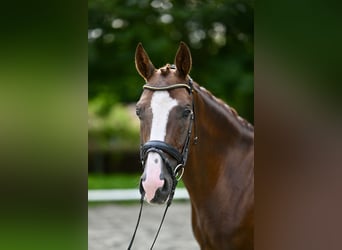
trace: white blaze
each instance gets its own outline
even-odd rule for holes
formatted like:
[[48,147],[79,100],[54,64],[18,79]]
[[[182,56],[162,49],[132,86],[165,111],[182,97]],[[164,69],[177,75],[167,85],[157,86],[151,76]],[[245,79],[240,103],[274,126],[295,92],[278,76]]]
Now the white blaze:
[[154,152],[150,152],[148,155],[146,162],[145,168],[145,172],[146,180],[142,182],[143,188],[144,188],[147,201],[149,202],[154,198],[156,190],[164,185],[164,180],[160,179],[161,170],[161,166],[162,160],[159,154]]
[[177,105],[177,100],[174,99],[170,97],[169,93],[166,91],[156,91],[153,95],[151,101],[152,115],[153,113],[151,132],[150,136],[150,140],[157,140],[164,141],[166,133],[166,128],[168,120],[169,112],[170,114],[171,109]]
[[[164,141],[165,139],[168,120],[169,114],[173,107],[177,106],[177,100],[171,98],[167,91],[157,91],[153,93],[151,101],[152,117],[152,123],[150,135],[150,140],[155,140]],[[159,154],[152,152],[147,155],[147,158],[145,168],[146,179],[142,183],[143,186],[146,193],[146,198],[149,203],[152,200],[158,188],[163,187],[165,181],[160,179],[160,175],[162,170],[162,166],[163,162]]]

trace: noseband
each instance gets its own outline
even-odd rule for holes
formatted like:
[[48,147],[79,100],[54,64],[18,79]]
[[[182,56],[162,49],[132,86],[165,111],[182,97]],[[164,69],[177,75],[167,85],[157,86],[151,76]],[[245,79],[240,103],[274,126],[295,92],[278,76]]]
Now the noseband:
[[[147,157],[149,152],[155,152],[159,154],[163,160],[164,163],[171,176],[173,181],[171,190],[167,204],[160,224],[151,247],[152,250],[158,236],[165,217],[167,211],[172,202],[177,183],[181,178],[184,172],[184,168],[186,164],[188,156],[190,140],[192,131],[192,124],[195,118],[194,100],[193,93],[193,83],[190,77],[188,83],[180,83],[162,87],[152,86],[148,84],[144,84],[143,88],[153,91],[162,91],[174,89],[179,88],[184,88],[188,89],[189,93],[192,98],[192,110],[190,118],[190,123],[188,129],[187,135],[181,153],[173,146],[169,144],[162,141],[156,140],[152,140],[147,142],[140,147],[140,157],[143,168]],[[142,192],[140,201],[141,205],[137,223],[131,241],[129,245],[128,250],[130,250],[134,240],[141,216],[143,203],[143,199],[145,194]],[[167,154],[177,161],[177,165],[173,168],[172,168],[165,154]],[[198,139],[196,135],[196,129],[195,131],[194,144],[196,144]],[[196,124],[194,122],[194,128],[196,128]],[[179,175],[180,169],[181,173]]]

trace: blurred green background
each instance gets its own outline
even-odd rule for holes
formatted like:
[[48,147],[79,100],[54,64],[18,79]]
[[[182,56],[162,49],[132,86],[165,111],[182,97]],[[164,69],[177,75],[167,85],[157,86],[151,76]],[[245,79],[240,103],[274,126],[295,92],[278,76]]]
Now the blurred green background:
[[88,170],[91,177],[114,173],[136,173],[141,171],[139,159],[139,123],[135,115],[135,104],[141,93],[144,82],[136,71],[134,63],[134,55],[137,44],[141,42],[156,67],[160,67],[167,63],[172,63],[180,41],[186,42],[189,46],[192,54],[193,64],[191,75],[194,80],[236,109],[240,115],[252,123],[254,122],[253,110],[254,111],[253,63],[254,1],[224,1],[220,0],[208,1],[199,1],[191,0],[181,1],[159,0],[88,0],[88,7],[88,154]]

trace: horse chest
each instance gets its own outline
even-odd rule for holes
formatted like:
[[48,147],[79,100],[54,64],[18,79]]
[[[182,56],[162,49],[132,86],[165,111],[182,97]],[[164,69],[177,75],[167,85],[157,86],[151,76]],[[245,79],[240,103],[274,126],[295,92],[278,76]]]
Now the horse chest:
[[240,230],[238,227],[234,230],[229,228],[225,230],[218,225],[214,225],[213,223],[199,222],[195,221],[193,224],[193,230],[197,241],[198,241],[201,250],[219,250],[217,249],[224,250],[249,250],[253,249],[253,243],[252,238],[249,237],[249,232],[245,230]]
[[199,204],[192,203],[192,225],[195,236],[202,250],[218,249],[227,250],[232,249],[236,250],[253,249],[253,208],[247,209],[246,205],[242,207],[233,205],[233,199],[219,199],[220,195],[216,194],[211,197],[207,197],[206,202]]

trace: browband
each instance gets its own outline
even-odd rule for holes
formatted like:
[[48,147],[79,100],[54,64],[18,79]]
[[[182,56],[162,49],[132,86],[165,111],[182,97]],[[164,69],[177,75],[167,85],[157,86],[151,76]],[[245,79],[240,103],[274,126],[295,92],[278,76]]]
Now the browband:
[[142,88],[151,90],[155,91],[168,90],[172,89],[179,88],[183,87],[189,89],[187,90],[192,91],[192,87],[188,84],[183,83],[180,83],[176,84],[172,84],[174,85],[159,87],[161,86],[153,86],[146,84],[142,86],[144,87]]

